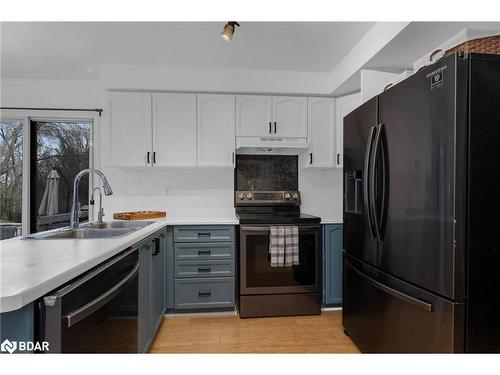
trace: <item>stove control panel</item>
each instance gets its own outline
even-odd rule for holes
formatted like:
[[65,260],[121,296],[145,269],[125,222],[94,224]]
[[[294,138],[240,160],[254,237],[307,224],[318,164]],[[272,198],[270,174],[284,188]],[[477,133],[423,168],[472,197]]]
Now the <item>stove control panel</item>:
[[287,205],[296,206],[300,205],[300,191],[235,191],[235,202],[237,206],[248,205]]

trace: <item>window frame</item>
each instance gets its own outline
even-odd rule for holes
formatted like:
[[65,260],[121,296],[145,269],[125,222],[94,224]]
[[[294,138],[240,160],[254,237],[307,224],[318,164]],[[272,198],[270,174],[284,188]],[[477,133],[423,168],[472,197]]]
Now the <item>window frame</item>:
[[[27,235],[31,233],[31,167],[31,138],[32,134],[31,127],[31,121],[76,122],[91,122],[90,133],[90,145],[89,168],[100,168],[100,148],[99,139],[95,134],[100,134],[101,126],[101,118],[98,113],[94,114],[90,112],[84,116],[82,112],[68,111],[36,110],[13,110],[0,110],[0,119],[21,121],[23,125],[23,161],[22,196],[22,231],[21,235]],[[95,186],[95,180],[92,174],[89,177],[89,200],[92,191]],[[94,207],[89,205],[89,218],[94,218]]]

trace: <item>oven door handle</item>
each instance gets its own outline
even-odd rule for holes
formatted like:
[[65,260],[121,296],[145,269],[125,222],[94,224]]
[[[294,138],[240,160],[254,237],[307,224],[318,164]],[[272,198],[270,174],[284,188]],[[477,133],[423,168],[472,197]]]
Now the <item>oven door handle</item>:
[[68,328],[77,323],[91,314],[107,303],[120,293],[127,283],[131,280],[138,274],[140,264],[138,260],[131,272],[111,288],[93,300],[77,309],[62,317]]
[[[241,226],[241,231],[258,232],[270,232],[271,228],[271,226],[254,226],[256,227],[250,226],[243,226],[242,228]],[[298,230],[305,229],[318,229],[321,227],[318,225],[298,225],[296,226],[300,229]],[[284,225],[276,225],[279,226],[286,226]]]

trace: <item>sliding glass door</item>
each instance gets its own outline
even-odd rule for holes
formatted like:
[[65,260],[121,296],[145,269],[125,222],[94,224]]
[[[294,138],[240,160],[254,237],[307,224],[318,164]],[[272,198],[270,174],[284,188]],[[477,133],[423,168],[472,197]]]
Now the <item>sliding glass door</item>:
[[[31,171],[30,175],[31,197],[30,212],[32,233],[48,230],[69,225],[73,188],[73,180],[77,173],[83,169],[89,168],[90,162],[92,122],[86,121],[66,121],[31,120],[30,128],[31,132]],[[80,221],[87,221],[89,217],[89,180],[88,175],[80,179],[79,200],[82,204]]]
[[23,176],[23,121],[19,119],[1,119],[0,122],[0,240],[17,236],[21,234],[23,217],[22,200]]

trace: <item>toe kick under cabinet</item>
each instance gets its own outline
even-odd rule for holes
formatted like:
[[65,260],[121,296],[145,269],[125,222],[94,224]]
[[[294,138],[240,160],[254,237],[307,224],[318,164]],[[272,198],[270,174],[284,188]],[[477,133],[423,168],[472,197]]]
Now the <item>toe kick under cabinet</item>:
[[170,237],[171,241],[167,253],[167,309],[178,311],[224,309],[235,309],[235,276],[236,272],[235,239],[235,227],[230,225],[217,225],[213,226],[175,226]]

